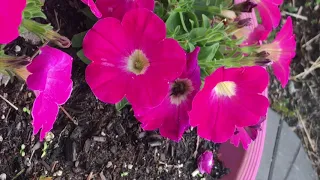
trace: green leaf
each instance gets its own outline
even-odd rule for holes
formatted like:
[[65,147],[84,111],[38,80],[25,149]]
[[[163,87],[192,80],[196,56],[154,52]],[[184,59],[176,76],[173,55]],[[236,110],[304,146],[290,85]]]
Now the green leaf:
[[123,98],[120,102],[115,104],[115,106],[117,110],[117,111],[121,111],[125,106],[129,104],[129,103],[126,98]]
[[194,28],[200,27],[199,26],[199,22],[196,15],[192,12],[171,12],[166,22],[166,26],[168,31],[171,32],[175,32],[176,28],[180,26],[180,28],[176,35],[179,34],[183,34],[187,32],[189,32]]
[[26,19],[40,18],[47,19],[46,15],[42,12],[42,8],[43,4],[40,0],[28,0],[27,3],[27,4],[23,12],[23,18]]
[[97,21],[98,19],[92,12],[89,7],[87,7],[85,8],[80,10],[84,15],[93,21]]
[[78,48],[82,47],[82,43],[85,35],[86,35],[87,31],[86,31],[79,33],[73,36],[72,39],[72,47],[74,48]]
[[90,64],[92,62],[87,58],[86,58],[83,52],[83,49],[82,49],[78,51],[77,54],[77,55],[80,59],[80,60],[86,64]]
[[212,45],[207,47],[201,47],[200,52],[198,57],[199,61],[212,61],[214,57],[215,56],[217,51],[219,48],[219,43],[216,43]]
[[179,26],[181,26],[180,16],[178,12],[172,12],[169,16],[166,22],[166,26],[168,31],[173,32],[175,32],[175,29]]
[[211,26],[211,21],[206,15],[202,14],[202,27],[206,28],[210,28]]
[[155,11],[154,9],[155,14],[156,14],[162,19],[163,19],[166,13],[165,9],[163,4],[159,2],[159,4],[158,2],[156,6],[155,7]]

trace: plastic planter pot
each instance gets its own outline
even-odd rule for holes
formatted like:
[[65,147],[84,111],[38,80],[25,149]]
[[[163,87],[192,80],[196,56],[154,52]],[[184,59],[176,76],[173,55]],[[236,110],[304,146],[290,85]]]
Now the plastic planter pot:
[[[262,155],[263,151],[265,138],[266,134],[266,129],[267,121],[264,121],[261,126],[262,131],[260,131],[256,140],[250,144],[248,150],[244,150],[240,144],[238,148],[229,143],[225,143],[221,145],[220,151],[221,155],[221,159],[225,164],[226,167],[230,168],[231,172],[221,179],[226,180],[255,180],[259,168]],[[240,16],[243,18],[252,18],[252,26],[250,26],[250,29],[254,29],[258,25],[256,17],[254,12],[250,13],[244,13]],[[235,0],[235,3],[239,3],[247,0]],[[267,95],[267,89],[264,94]]]

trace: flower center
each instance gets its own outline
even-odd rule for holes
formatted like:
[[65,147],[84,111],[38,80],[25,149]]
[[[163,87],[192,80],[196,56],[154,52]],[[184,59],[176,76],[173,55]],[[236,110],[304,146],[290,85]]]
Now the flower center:
[[127,69],[131,72],[137,75],[139,75],[144,74],[150,65],[149,61],[146,56],[143,52],[142,50],[135,50],[128,58],[128,60]]
[[264,52],[264,51],[268,53],[268,59],[271,59],[273,61],[278,61],[282,53],[282,50],[278,42],[274,42],[270,44],[267,44],[261,45],[259,49],[258,48],[258,52]]
[[179,105],[185,100],[186,100],[188,95],[194,90],[191,80],[187,79],[177,79],[176,81],[171,84],[170,100],[172,104]]
[[235,95],[236,93],[236,84],[234,82],[230,81],[223,81],[225,82],[221,82],[216,85],[214,89],[216,95],[217,94],[219,96],[226,96],[230,98],[231,97]]

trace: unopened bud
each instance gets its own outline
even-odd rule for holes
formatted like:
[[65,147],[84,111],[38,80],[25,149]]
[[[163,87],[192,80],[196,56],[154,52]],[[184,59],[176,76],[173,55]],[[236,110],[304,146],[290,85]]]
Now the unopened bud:
[[256,57],[263,58],[265,58],[269,56],[271,54],[265,51],[262,51],[258,53],[257,52]]
[[238,4],[235,4],[232,9],[233,10],[237,12],[252,12],[252,9],[256,7],[258,5],[254,3],[249,0],[246,1]]
[[269,59],[260,59],[255,61],[255,65],[262,66],[267,66],[271,64],[273,62]]
[[237,26],[238,28],[242,28],[248,26],[252,25],[251,24],[251,18],[247,18],[243,19],[237,21]]
[[40,39],[50,41],[62,48],[67,48],[71,46],[71,42],[67,37],[63,36],[56,32],[52,30],[52,27],[48,25],[38,23],[32,20],[24,19],[22,23],[23,26],[29,31],[37,35]]

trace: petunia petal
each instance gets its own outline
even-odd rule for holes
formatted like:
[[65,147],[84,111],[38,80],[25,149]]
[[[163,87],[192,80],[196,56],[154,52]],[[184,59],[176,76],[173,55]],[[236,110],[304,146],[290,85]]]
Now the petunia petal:
[[270,30],[275,28],[278,26],[281,19],[281,13],[279,8],[278,5],[271,3],[267,0],[261,0],[258,4],[257,8],[258,8],[260,16],[261,17],[263,26],[268,30]]
[[19,27],[22,21],[22,13],[26,5],[26,0],[3,0],[1,1],[0,12],[0,23],[2,26],[2,28],[0,28],[0,44],[6,44],[12,41],[19,36]]
[[175,110],[170,112],[173,114],[166,113],[168,117],[164,118],[162,126],[159,129],[161,135],[177,142],[181,139],[184,132],[189,125],[188,109],[189,111],[190,109],[188,103],[184,103],[179,106],[180,107],[175,107]]
[[40,139],[41,140],[45,137],[46,133],[50,131],[52,128],[58,114],[58,109],[59,111],[58,105],[55,103],[49,98],[44,94],[43,93],[38,96],[34,102],[32,110],[33,124],[33,134],[37,134],[41,128]]
[[83,49],[85,56],[94,62],[106,62],[112,65],[124,65],[125,61],[123,60],[130,55],[132,49],[128,48],[127,37],[119,20],[112,18],[105,18],[99,20],[93,27],[93,28],[89,30],[85,37],[83,41]]
[[236,113],[231,111],[235,110],[227,108],[231,103],[231,101],[227,99],[223,100],[219,100],[218,98],[211,97],[214,98],[210,100],[211,94],[211,90],[203,89],[196,95],[193,101],[192,105],[192,109],[189,113],[190,123],[191,126],[198,126],[198,135],[203,138],[210,140],[217,143],[222,143],[227,141],[231,137],[234,132],[235,128],[235,123],[231,120],[233,117],[230,113]]
[[117,68],[94,62],[89,65],[86,70],[86,80],[88,84],[97,98],[104,102],[108,103],[112,103],[114,104],[120,101],[124,96],[128,81],[128,76],[124,75],[124,72]]
[[97,0],[96,3],[97,6],[102,13],[102,16],[105,17],[114,17],[120,20],[122,19],[125,13],[133,9],[144,8],[148,9],[152,11],[153,11],[155,2],[153,1],[155,0],[137,0],[133,1],[123,0]]
[[252,140],[245,130],[244,128],[237,128],[237,130],[238,132],[230,138],[230,140],[231,144],[232,144],[237,147],[238,147],[240,143],[240,141],[242,145],[245,150],[247,150],[249,146],[252,141]]
[[102,14],[99,10],[97,6],[94,2],[93,0],[81,0],[82,2],[89,6],[89,7],[92,12],[97,18],[101,18],[102,16]]
[[292,59],[284,59],[282,58],[276,62],[273,63],[272,66],[273,71],[275,75],[280,82],[283,88],[285,87],[289,80],[290,72],[290,64]]
[[156,81],[150,77],[146,76],[136,76],[131,82],[128,89],[127,90],[126,96],[128,100],[132,105],[132,106],[143,107],[154,107],[159,105],[164,99],[168,93],[169,84],[168,80],[164,79],[160,79],[158,78],[156,79],[157,83],[153,82]]
[[[180,46],[177,41],[176,41],[172,39],[165,39],[159,43],[154,46],[148,48],[145,52],[150,61],[150,66],[148,70],[150,74],[150,76],[157,77],[162,78],[160,77],[165,77],[170,81],[174,80],[176,77],[180,76],[182,71],[184,70],[186,63],[186,54],[182,48]],[[176,53],[171,53],[174,52]]]
[[145,9],[135,9],[126,13],[124,17],[123,16],[122,24],[127,35],[128,35],[129,43],[136,49],[140,49],[144,51],[146,50],[144,49],[151,46],[148,45],[158,43],[163,40],[166,36],[166,28],[164,23],[162,19],[159,18],[159,17],[149,10]]

